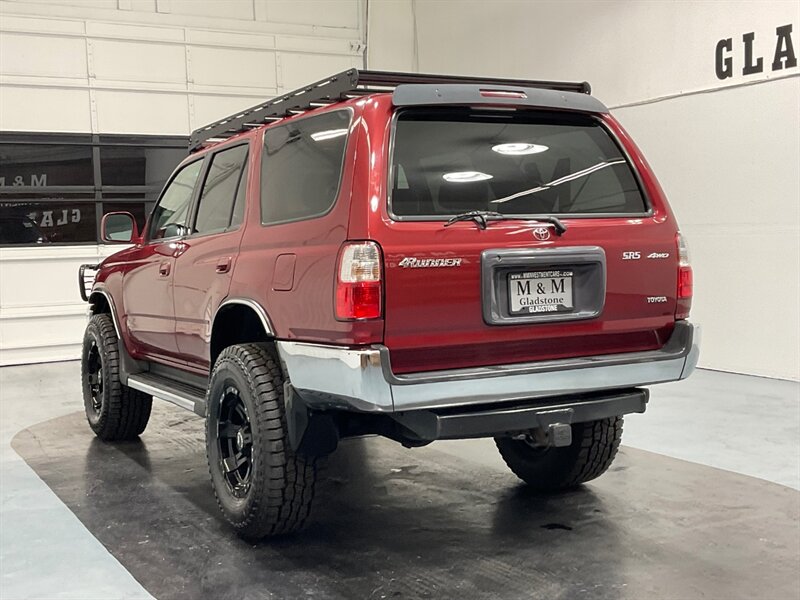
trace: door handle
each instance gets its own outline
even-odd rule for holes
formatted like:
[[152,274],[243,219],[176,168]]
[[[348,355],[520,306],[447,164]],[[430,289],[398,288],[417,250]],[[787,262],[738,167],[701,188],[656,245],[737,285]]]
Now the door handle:
[[168,276],[170,272],[170,263],[168,262],[162,262],[159,267],[159,274],[162,276]]
[[231,262],[231,257],[227,257],[219,259],[216,265],[216,272],[220,274],[226,273],[230,270]]

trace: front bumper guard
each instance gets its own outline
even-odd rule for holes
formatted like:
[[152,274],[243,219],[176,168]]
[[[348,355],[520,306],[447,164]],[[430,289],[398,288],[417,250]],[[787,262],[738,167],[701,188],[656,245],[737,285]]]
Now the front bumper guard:
[[378,345],[359,349],[279,340],[277,345],[292,384],[310,408],[353,410],[372,413],[387,413],[511,402],[517,403],[528,400],[574,396],[605,390],[626,390],[639,386],[685,379],[695,369],[699,356],[700,328],[686,321],[677,321],[669,341],[659,350],[542,361],[528,363],[399,375],[392,373],[388,347]]

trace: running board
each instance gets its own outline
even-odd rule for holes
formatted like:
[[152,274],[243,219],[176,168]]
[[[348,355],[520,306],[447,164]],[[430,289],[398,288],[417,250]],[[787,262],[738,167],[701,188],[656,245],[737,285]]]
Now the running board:
[[190,385],[150,373],[142,373],[128,376],[127,385],[132,388],[151,395],[155,398],[159,398],[191,411],[200,416],[205,417],[206,406],[205,397],[205,391]]

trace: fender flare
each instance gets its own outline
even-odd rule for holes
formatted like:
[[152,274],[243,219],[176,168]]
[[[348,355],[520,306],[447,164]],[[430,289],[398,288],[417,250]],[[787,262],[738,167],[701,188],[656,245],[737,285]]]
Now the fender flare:
[[262,305],[252,299],[243,297],[232,297],[224,300],[217,308],[212,321],[212,332],[218,316],[224,307],[234,304],[244,305],[252,309],[258,316],[267,335],[272,338],[276,338],[276,333],[268,314]]
[[104,288],[96,288],[89,293],[89,303],[92,304],[92,298],[97,294],[104,296],[109,306],[116,334],[118,339],[121,339],[121,330],[115,304],[111,294],[107,292]]

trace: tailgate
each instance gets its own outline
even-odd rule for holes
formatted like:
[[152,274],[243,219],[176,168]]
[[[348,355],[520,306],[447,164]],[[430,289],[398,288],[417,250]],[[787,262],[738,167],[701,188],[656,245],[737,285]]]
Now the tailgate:
[[[384,245],[386,268],[385,344],[390,348],[393,371],[403,373],[655,349],[663,346],[674,326],[676,265],[673,231],[655,222],[633,223],[616,220],[599,227],[589,221],[573,224],[560,240],[539,242],[532,235],[539,227],[523,224],[497,223],[482,231],[469,222],[446,229],[439,223],[394,224],[398,242]],[[568,301],[551,312],[549,301],[554,297]],[[519,310],[522,303],[532,306],[535,313]]]
[[[675,321],[677,268],[674,221],[655,215],[623,150],[598,119],[586,116],[522,111],[502,118],[465,109],[445,111],[417,109],[401,113],[395,124],[389,220],[379,238],[385,257],[385,344],[390,348],[393,371],[403,373],[527,362],[548,359],[650,350],[663,346]],[[477,218],[445,225],[452,216],[475,210],[490,211],[484,224]],[[557,215],[569,228],[561,235],[537,217]]]

